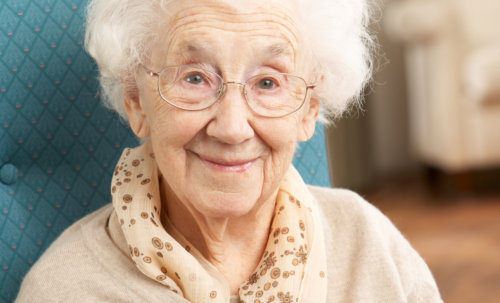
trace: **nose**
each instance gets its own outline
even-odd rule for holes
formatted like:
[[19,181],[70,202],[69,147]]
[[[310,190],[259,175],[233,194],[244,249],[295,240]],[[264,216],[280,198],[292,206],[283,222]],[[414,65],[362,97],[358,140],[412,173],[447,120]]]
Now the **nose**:
[[240,144],[253,137],[255,133],[251,124],[251,120],[253,114],[247,105],[243,97],[242,88],[240,84],[238,83],[229,82],[219,101],[215,105],[215,115],[207,127],[207,134],[212,137],[226,144]]

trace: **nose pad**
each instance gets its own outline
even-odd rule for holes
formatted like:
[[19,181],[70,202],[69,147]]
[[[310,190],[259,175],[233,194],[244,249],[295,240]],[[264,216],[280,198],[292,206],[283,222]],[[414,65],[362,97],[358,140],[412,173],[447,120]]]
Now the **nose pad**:
[[224,95],[227,90],[227,87],[226,83],[222,83],[224,84],[222,85],[218,88],[217,95],[217,100],[221,101],[220,100],[223,95]]

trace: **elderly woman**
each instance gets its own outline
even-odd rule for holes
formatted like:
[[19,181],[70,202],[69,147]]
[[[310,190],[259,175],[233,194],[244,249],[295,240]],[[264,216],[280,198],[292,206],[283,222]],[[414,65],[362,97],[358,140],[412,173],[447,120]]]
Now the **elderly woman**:
[[316,120],[339,115],[360,92],[370,73],[369,38],[366,32],[367,8],[364,0],[265,1],[179,0],[92,0],[89,6],[87,25],[87,48],[99,66],[101,83],[107,105],[121,113],[144,144],[139,147],[125,150],[116,167],[111,186],[112,203],[74,224],[44,254],[24,279],[18,302],[390,302],[441,302],[435,283],[425,263],[384,216],[352,192],[306,186],[291,163],[297,141],[306,141],[313,135]]

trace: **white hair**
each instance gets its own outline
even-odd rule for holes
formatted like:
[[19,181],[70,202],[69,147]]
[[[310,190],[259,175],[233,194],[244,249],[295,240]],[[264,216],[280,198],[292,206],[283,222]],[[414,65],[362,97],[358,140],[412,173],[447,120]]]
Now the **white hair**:
[[[341,115],[350,105],[359,103],[365,85],[371,77],[372,69],[371,49],[374,43],[368,31],[370,11],[366,0],[296,0],[301,16],[299,16],[305,34],[303,38],[312,52],[315,74],[320,75],[321,81],[315,90],[321,99],[321,110],[320,121],[327,122],[327,117],[333,118]],[[86,34],[86,49],[97,63],[99,68],[102,97],[105,105],[119,113],[123,118],[127,119],[123,102],[124,90],[133,91],[134,85],[124,86],[135,82],[134,75],[137,67],[146,60],[145,56],[149,53],[152,42],[159,38],[161,22],[168,18],[168,9],[173,0],[91,0],[88,7]],[[235,1],[221,0],[231,4]]]

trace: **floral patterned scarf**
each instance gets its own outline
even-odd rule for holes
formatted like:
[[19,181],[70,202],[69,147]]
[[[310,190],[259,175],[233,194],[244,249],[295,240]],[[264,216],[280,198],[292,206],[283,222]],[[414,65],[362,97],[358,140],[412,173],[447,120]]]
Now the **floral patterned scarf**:
[[[133,149],[125,149],[115,170],[112,182],[112,190],[113,205],[129,248],[131,258],[142,273],[193,303],[217,302],[226,303],[230,302],[230,292],[224,276],[171,225],[166,217],[162,218],[158,170],[150,142]],[[281,185],[276,201],[274,216],[266,249],[256,270],[241,286],[239,292],[240,301],[248,303],[261,302],[326,302],[326,260],[322,220],[313,198],[296,170],[291,166]]]

